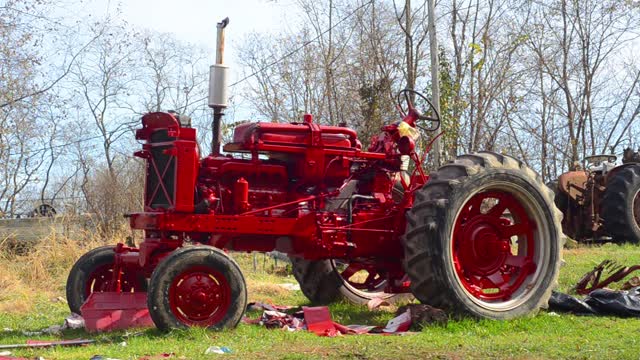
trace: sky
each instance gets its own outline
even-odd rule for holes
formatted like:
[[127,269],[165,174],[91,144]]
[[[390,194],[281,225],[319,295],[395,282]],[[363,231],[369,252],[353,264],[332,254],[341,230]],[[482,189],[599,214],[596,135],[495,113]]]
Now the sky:
[[201,46],[209,51],[212,64],[215,56],[216,24],[227,16],[231,20],[226,30],[225,63],[231,66],[232,81],[240,77],[240,68],[235,64],[236,50],[242,39],[248,34],[254,32],[276,33],[289,30],[295,30],[295,26],[300,23],[300,16],[293,0],[151,0],[84,0],[85,5],[78,15],[101,18],[119,13],[120,17],[136,27],[167,33],[172,33],[176,38]]

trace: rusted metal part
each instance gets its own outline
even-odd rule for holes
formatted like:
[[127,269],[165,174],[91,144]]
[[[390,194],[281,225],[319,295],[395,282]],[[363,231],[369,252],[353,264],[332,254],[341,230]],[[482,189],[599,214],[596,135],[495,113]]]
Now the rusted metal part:
[[606,190],[608,181],[615,172],[624,166],[620,166],[607,172],[590,170],[582,171],[572,171],[561,175],[558,180],[556,200],[556,204],[563,213],[564,217],[562,223],[564,233],[575,240],[580,241],[595,240],[607,235],[604,231],[602,215],[601,213],[602,199]]
[[632,288],[640,286],[640,277],[636,276],[635,276],[631,278],[622,285],[621,290],[628,290]]
[[[586,295],[595,290],[604,288],[613,283],[620,281],[630,274],[635,271],[640,270],[640,265],[636,265],[628,267],[623,266],[612,260],[607,259],[603,261],[592,270],[586,273],[571,290],[577,294]],[[606,278],[602,279],[605,273],[610,274]]]

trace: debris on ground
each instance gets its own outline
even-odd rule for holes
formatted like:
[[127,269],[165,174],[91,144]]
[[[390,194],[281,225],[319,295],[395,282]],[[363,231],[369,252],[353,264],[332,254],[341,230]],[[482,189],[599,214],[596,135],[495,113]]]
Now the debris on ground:
[[301,289],[299,284],[287,283],[282,283],[277,285],[287,290],[294,291],[300,291]]
[[146,355],[142,357],[141,357],[137,360],[159,360],[171,358],[173,357],[174,353],[161,353],[163,354],[151,355]]
[[267,310],[272,311],[276,311],[285,312],[292,309],[297,309],[299,311],[300,307],[287,306],[283,306],[270,304],[259,302],[252,302],[247,305],[247,311],[253,310],[258,311]]
[[[53,325],[43,329],[36,331],[22,331],[22,334],[26,336],[37,336],[45,334],[52,335],[58,335],[63,331],[69,329],[78,329],[84,327],[84,319],[78,314],[73,313],[67,317],[62,325]],[[4,331],[13,331],[10,329],[4,329]]]
[[55,341],[47,340],[33,340],[29,339],[23,344],[12,344],[0,345],[0,350],[8,349],[25,348],[39,348],[43,347],[66,346],[74,346],[85,345],[90,344],[95,342],[95,340],[85,339],[63,340],[53,340]]
[[591,292],[582,300],[566,294],[559,293],[554,291],[549,302],[549,310],[561,312],[569,312],[577,314],[590,315],[601,315],[625,317],[640,317],[640,287],[635,287],[628,290],[597,289]]
[[549,310],[553,311],[562,312],[567,312],[577,314],[596,314],[595,310],[590,307],[585,301],[572,296],[557,291],[553,291],[549,301]]
[[63,297],[62,296],[58,296],[52,299],[51,298],[51,302],[58,303],[56,302],[67,304],[67,300]]
[[349,329],[337,323],[333,322],[328,307],[324,306],[319,307],[303,307],[304,319],[308,331],[314,332],[317,336],[335,336],[349,332]]
[[84,320],[81,315],[73,313],[70,314],[65,320],[63,327],[63,329],[78,329],[82,328],[86,325],[85,324]]
[[227,354],[233,352],[228,347],[210,346],[210,347],[206,349],[204,353],[205,355],[216,354]]
[[396,316],[400,315],[408,310],[410,313],[412,329],[419,331],[424,327],[428,325],[437,325],[446,326],[448,321],[448,316],[444,311],[426,304],[409,304],[399,308],[396,313]]
[[441,310],[426,305],[406,306],[397,311],[396,316],[384,326],[360,325],[343,325],[333,321],[328,307],[324,306],[316,307],[305,307],[299,308],[258,303],[251,303],[248,308],[252,310],[263,310],[262,316],[257,319],[243,318],[243,323],[260,325],[272,329],[283,329],[289,331],[308,330],[320,336],[336,336],[350,334],[397,334],[406,333],[414,323],[417,329],[427,324],[446,324],[446,314]]
[[[571,291],[581,295],[586,295],[597,289],[603,289],[614,283],[622,280],[631,273],[640,269],[640,265],[628,266],[623,266],[612,260],[606,259],[584,275],[571,290]],[[605,273],[609,274],[606,278],[602,278]],[[636,280],[639,284],[634,286],[640,285],[637,278]],[[635,287],[633,286],[629,286],[628,288]],[[634,279],[631,279],[630,282]]]
[[121,360],[116,358],[111,358],[100,355],[94,355],[88,360]]
[[379,309],[386,309],[384,310],[391,308],[393,305],[384,299],[383,298],[375,297],[368,301],[367,304],[368,309],[371,311]]
[[294,331],[299,330],[304,328],[304,323],[302,319],[294,315],[272,310],[265,310],[260,318],[256,320],[248,320],[244,322],[251,324],[258,324],[267,328],[272,329],[276,328],[290,331]]
[[636,276],[635,276],[631,278],[626,282],[622,285],[621,290],[628,290],[635,287],[639,287],[640,285],[640,277]]
[[263,326],[270,329],[276,328],[291,331],[295,331],[304,328],[303,316],[300,307],[282,306],[258,302],[254,302],[247,305],[247,311],[264,311],[259,319],[251,319],[244,317],[242,321],[247,324],[255,324]]
[[405,310],[396,314],[396,317],[392,319],[387,323],[386,327],[382,329],[382,333],[387,333],[389,334],[406,332],[409,330],[412,324],[412,318],[410,309],[405,309]]

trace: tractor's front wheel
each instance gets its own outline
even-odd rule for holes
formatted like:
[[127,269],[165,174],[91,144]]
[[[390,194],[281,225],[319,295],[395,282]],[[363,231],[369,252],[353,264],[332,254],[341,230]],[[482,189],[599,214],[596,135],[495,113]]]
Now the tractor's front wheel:
[[407,231],[404,238],[406,269],[411,281],[412,293],[422,302],[459,314],[495,319],[507,319],[532,313],[546,306],[552,290],[556,286],[561,260],[562,241],[559,212],[554,205],[552,191],[546,187],[537,174],[520,162],[510,157],[494,153],[483,152],[460,156],[456,160],[440,168],[417,194],[414,205],[407,215]]
[[154,271],[150,280],[147,301],[150,315],[157,328],[164,330],[197,326],[214,329],[235,328],[243,316],[247,303],[247,293],[245,280],[236,262],[219,249],[208,246],[188,246],[175,251],[161,261]]

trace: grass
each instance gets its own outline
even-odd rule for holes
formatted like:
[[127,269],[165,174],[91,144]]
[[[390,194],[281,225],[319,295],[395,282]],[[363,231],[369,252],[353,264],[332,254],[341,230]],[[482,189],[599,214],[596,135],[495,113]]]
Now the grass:
[[[81,347],[13,351],[14,355],[29,358],[41,356],[47,359],[87,359],[96,354],[119,359],[137,359],[144,355],[174,353],[173,358],[194,359],[224,358],[229,359],[265,358],[298,359],[330,358],[347,359],[390,359],[403,358],[420,359],[499,358],[528,359],[552,358],[593,359],[610,358],[614,359],[638,358],[637,350],[640,340],[640,327],[637,319],[623,319],[607,317],[583,317],[542,311],[538,315],[509,321],[452,320],[446,327],[430,327],[417,334],[402,336],[363,335],[332,338],[322,338],[306,332],[288,332],[241,324],[237,329],[217,332],[200,329],[178,330],[166,334],[153,329],[92,335],[80,330],[66,330],[62,336],[35,336],[39,339],[58,339],[91,338],[97,340],[97,344]],[[81,251],[69,250],[69,244],[56,245],[52,242],[47,250],[29,258],[0,258],[0,310],[0,344],[23,343],[30,337],[23,335],[22,331],[33,331],[62,323],[68,312],[66,304],[58,299],[63,293],[66,270],[72,260],[61,260],[80,255]],[[237,255],[248,282],[250,300],[292,305],[306,305],[307,301],[300,292],[282,289],[278,284],[296,282],[291,276],[287,276],[282,265],[274,268],[271,259],[266,266],[260,260],[257,271],[253,269],[250,255]],[[601,246],[585,246],[565,251],[566,265],[561,269],[560,290],[566,290],[577,281],[580,276],[604,259],[609,258],[628,265],[640,263],[640,247],[605,245]],[[335,321],[345,324],[367,324],[384,325],[394,314],[383,311],[369,312],[366,308],[338,302],[330,307]],[[204,350],[213,345],[229,347],[234,352],[224,355],[204,355]],[[39,269],[35,274],[29,274],[29,266]],[[47,283],[34,283],[34,279],[40,281]],[[19,296],[6,293],[18,292]],[[13,329],[2,332],[2,328]]]

